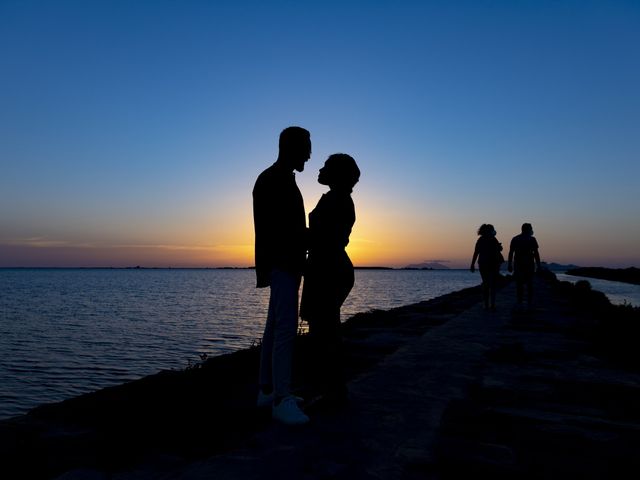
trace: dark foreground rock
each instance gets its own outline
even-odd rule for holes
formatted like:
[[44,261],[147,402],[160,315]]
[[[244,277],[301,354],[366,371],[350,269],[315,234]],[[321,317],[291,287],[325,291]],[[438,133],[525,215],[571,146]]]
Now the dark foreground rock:
[[[624,478],[637,473],[640,462],[640,379],[635,342],[620,340],[637,334],[638,309],[613,308],[604,297],[586,286],[555,281],[552,275],[536,279],[536,309],[528,312],[514,309],[514,285],[508,285],[498,294],[499,308],[494,314],[481,309],[479,289],[471,289],[400,309],[356,315],[345,326],[351,404],[338,412],[315,412],[309,425],[291,429],[270,422],[269,415],[254,408],[258,357],[256,348],[212,359],[199,368],[183,372],[165,372],[133,383],[36,409],[28,415],[0,423],[1,478],[130,479],[258,479],[265,478],[318,479],[436,479],[473,478],[484,475],[496,478]],[[295,363],[303,371],[306,364],[306,338],[301,337]],[[304,375],[296,371],[297,385],[304,391]]]

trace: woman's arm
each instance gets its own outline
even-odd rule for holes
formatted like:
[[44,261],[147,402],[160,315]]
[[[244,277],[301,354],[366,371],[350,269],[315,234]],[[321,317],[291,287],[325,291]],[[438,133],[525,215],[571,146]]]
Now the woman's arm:
[[471,263],[470,270],[472,273],[475,272],[475,264],[479,254],[478,248],[478,244],[476,243]]

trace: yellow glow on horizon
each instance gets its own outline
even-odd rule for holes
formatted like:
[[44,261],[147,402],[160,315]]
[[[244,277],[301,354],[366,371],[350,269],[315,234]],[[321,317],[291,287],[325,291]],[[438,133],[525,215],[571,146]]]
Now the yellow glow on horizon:
[[[20,239],[4,239],[0,244],[2,265],[29,266],[74,266],[223,267],[227,266],[248,267],[254,265],[254,235],[250,194],[243,190],[241,195],[227,197],[222,204],[204,201],[184,214],[102,225],[89,233],[73,231],[56,237],[37,232],[31,237]],[[477,225],[492,219],[478,218],[467,212],[457,212],[434,205],[421,206],[406,201],[358,191],[354,193],[357,217],[347,250],[354,265],[397,267],[428,261],[443,260],[450,267],[464,268],[469,265],[477,235]],[[526,219],[533,221],[543,261],[584,265],[630,265],[638,255],[634,226],[628,226],[628,232],[617,231],[614,237],[609,229],[600,225],[574,226],[540,221],[532,215]],[[512,236],[519,233],[520,222],[511,218],[500,218],[495,226],[506,253]],[[315,197],[307,201],[307,213],[313,209]]]

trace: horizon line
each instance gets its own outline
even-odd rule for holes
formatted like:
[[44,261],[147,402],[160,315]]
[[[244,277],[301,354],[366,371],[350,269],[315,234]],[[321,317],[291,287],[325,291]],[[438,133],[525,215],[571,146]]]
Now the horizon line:
[[[116,270],[142,270],[146,269],[151,270],[173,269],[192,270],[255,270],[255,266],[146,266],[136,265],[134,266],[0,266],[0,270],[6,270],[13,269],[17,270],[32,269],[93,269]],[[414,267],[408,266],[398,267],[379,265],[374,265],[370,266],[366,265],[356,266],[354,264],[354,269],[365,270],[441,270],[468,270],[468,267],[446,267],[442,268],[424,267]],[[543,265],[552,265],[562,267],[572,268],[583,267],[572,263],[566,264],[562,264],[555,262],[542,262]],[[616,267],[621,269],[628,268],[636,268],[632,265],[629,267]],[[615,267],[601,267],[604,268],[617,268]]]

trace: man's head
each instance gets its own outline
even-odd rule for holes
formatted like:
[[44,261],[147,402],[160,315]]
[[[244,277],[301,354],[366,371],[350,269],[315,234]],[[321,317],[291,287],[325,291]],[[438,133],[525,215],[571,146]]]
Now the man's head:
[[533,235],[533,229],[531,224],[529,223],[523,223],[521,227],[522,234]]
[[311,147],[310,132],[303,128],[295,126],[291,126],[284,129],[281,133],[279,139],[279,150],[278,161],[299,172],[303,172],[305,162],[309,160],[311,153]]

